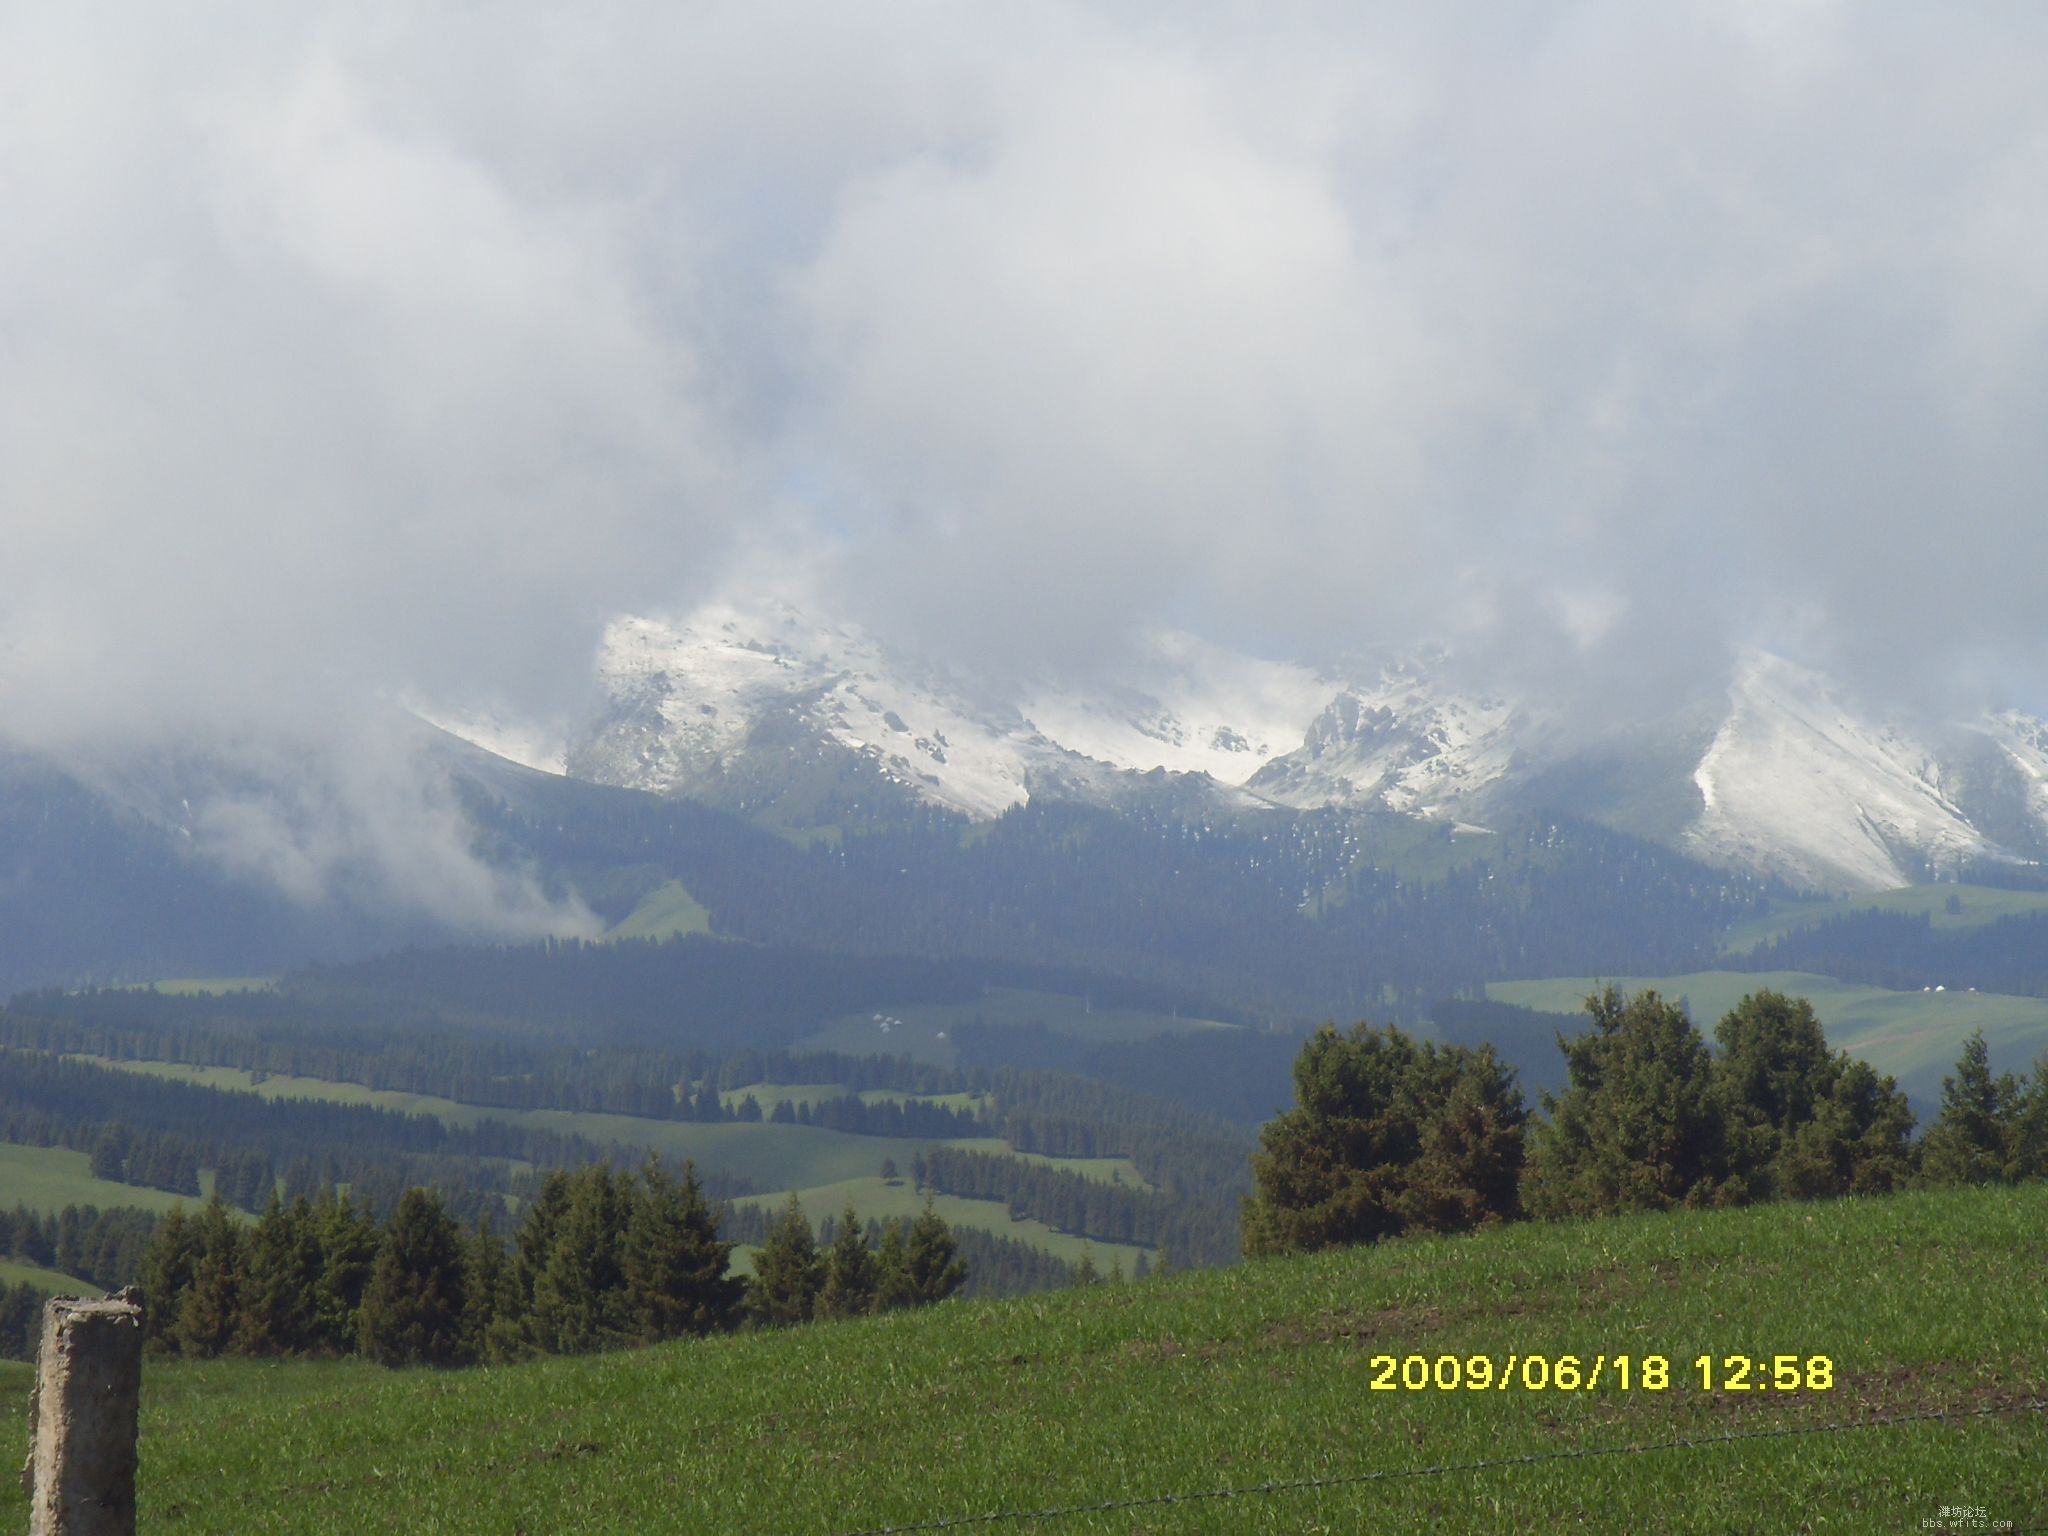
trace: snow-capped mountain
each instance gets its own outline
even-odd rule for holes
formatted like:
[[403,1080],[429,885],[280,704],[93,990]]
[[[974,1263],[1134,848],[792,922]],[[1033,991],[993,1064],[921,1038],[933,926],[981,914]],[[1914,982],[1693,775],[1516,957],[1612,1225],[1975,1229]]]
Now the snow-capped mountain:
[[1931,743],[1850,713],[1819,676],[1767,654],[1743,656],[1731,686],[1727,716],[1693,773],[1703,806],[1685,841],[1711,862],[1770,869],[1804,885],[1878,889],[1909,883],[1915,874],[1993,855],[1997,850],[1958,801],[1955,775]]
[[992,817],[1038,793],[1114,801],[1130,794],[1137,776],[1191,776],[1228,804],[1305,807],[1333,803],[1432,815],[1496,777],[1511,756],[1503,735],[1511,708],[1447,693],[1411,664],[1390,663],[1359,684],[1336,672],[1250,658],[1173,631],[1157,633],[1123,679],[1078,690],[1044,680],[1010,700],[951,673],[893,652],[855,626],[811,620],[787,603],[710,604],[677,623],[626,617],[609,626],[598,663],[611,705],[593,731],[567,754],[571,775],[663,793],[731,801],[735,782],[759,789],[759,757],[817,762],[836,753],[848,770],[974,818]]
[[593,781],[697,798],[786,821],[827,820],[851,803],[910,797],[984,820],[1039,794],[1120,804],[1172,790],[1242,808],[1335,806],[1473,824],[1520,811],[1567,809],[1658,838],[1706,860],[1828,890],[1900,886],[1971,860],[2040,857],[2048,848],[2048,724],[2010,710],[1937,732],[1909,730],[1851,706],[1826,677],[1758,651],[1740,657],[1725,694],[1591,740],[1536,703],[1453,686],[1441,656],[1426,651],[1321,668],[1255,659],[1180,633],[1161,633],[1114,682],[1072,686],[1048,678],[1005,697],[937,664],[900,654],[855,626],[812,616],[786,603],[720,601],[675,621],[629,616],[609,626],[598,663],[609,707],[565,757],[569,774]]
[[1472,697],[1446,689],[1424,666],[1409,662],[1391,664],[1367,681],[1348,684],[1308,723],[1300,746],[1267,762],[1246,784],[1251,791],[1275,803],[1304,808],[1326,805],[1364,805],[1434,818],[1453,817],[1471,809],[1497,788],[1544,726],[1535,716],[1498,697]]
[[634,616],[610,625],[597,662],[611,705],[595,731],[568,751],[567,767],[572,776],[670,794],[722,799],[733,782],[750,783],[748,758],[768,755],[772,775],[777,761],[839,756],[874,780],[975,818],[990,818],[1028,798],[1034,771],[1051,775],[1064,766],[1083,767],[1015,711],[975,695],[959,680],[886,653],[875,641],[853,627],[811,621],[784,603],[746,608],[710,604],[676,625]]

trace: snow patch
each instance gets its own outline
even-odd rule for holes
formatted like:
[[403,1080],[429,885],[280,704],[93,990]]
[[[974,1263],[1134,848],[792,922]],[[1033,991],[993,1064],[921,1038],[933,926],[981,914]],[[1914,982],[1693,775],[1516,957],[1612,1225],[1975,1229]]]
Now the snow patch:
[[1901,866],[1899,855],[1908,849],[1942,866],[1985,855],[1989,845],[1945,790],[1939,758],[1929,745],[1894,727],[1857,718],[1845,709],[1822,676],[1760,651],[1743,656],[1729,694],[1729,713],[1693,773],[1705,805],[1685,839],[1690,850],[1712,862],[1766,870],[1817,888],[1876,890],[1908,884],[1919,872]]

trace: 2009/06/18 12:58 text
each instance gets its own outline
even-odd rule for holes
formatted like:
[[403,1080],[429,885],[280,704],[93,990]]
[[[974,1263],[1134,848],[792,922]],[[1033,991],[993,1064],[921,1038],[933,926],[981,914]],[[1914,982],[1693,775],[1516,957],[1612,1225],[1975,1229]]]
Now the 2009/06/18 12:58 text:
[[1508,1355],[1503,1363],[1488,1355],[1373,1355],[1369,1362],[1371,1391],[1592,1391],[1601,1389],[1658,1392],[1695,1385],[1700,1391],[1825,1392],[1835,1387],[1834,1361],[1826,1355],[1714,1355],[1702,1353],[1676,1371],[1667,1355]]

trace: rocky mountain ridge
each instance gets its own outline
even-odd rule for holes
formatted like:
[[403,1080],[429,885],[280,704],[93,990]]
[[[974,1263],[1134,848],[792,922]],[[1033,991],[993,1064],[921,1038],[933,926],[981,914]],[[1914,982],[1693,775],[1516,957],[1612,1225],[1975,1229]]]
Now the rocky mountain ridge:
[[1641,833],[1711,862],[1826,890],[1867,890],[1914,883],[1976,861],[2035,861],[2048,851],[2048,723],[2013,710],[1930,729],[1909,727],[1855,706],[1829,678],[1762,651],[1742,654],[1723,693],[1601,735],[1570,731],[1560,710],[1455,683],[1441,654],[1425,650],[1322,667],[1260,660],[1178,633],[1158,633],[1125,677],[1068,687],[1051,678],[1005,695],[930,659],[903,655],[856,626],[815,617],[787,603],[720,602],[675,621],[627,616],[609,626],[598,662],[608,708],[563,755],[571,777],[706,801],[802,826],[862,797],[933,805],[982,821],[1040,794],[1115,804],[1171,789],[1225,807],[1340,807],[1472,824],[1519,811],[1562,808]]

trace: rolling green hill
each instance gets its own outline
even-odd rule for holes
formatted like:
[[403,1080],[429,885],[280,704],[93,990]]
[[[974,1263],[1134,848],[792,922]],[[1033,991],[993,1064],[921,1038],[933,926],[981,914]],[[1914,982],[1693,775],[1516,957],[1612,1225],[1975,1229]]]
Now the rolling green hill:
[[27,1284],[53,1294],[96,1295],[99,1290],[83,1279],[52,1269],[12,1259],[0,1258],[0,1286]]
[[691,934],[709,934],[710,914],[679,881],[670,880],[647,894],[622,921],[608,931],[605,937],[613,939],[660,939]]
[[[1060,1157],[1017,1152],[998,1137],[959,1137],[935,1143],[927,1138],[861,1135],[820,1127],[767,1121],[703,1123],[584,1111],[507,1109],[317,1078],[165,1062],[80,1057],[97,1065],[217,1090],[249,1092],[274,1100],[309,1100],[363,1105],[438,1118],[451,1125],[472,1126],[494,1120],[530,1128],[555,1130],[695,1161],[703,1168],[736,1176],[772,1193],[738,1203],[774,1206],[791,1190],[797,1193],[814,1221],[839,1214],[850,1197],[863,1218],[915,1217],[924,1198],[902,1178],[884,1181],[880,1170],[887,1159],[907,1174],[921,1150],[934,1144],[1003,1156],[1143,1192],[1152,1188],[1135,1164],[1125,1157]],[[1071,1264],[1088,1254],[1104,1272],[1119,1260],[1129,1270],[1146,1247],[1109,1243],[1060,1231],[1039,1220],[1017,1217],[999,1200],[939,1195],[940,1214],[950,1223],[1026,1243]],[[47,1152],[32,1160],[49,1183],[47,1192],[28,1203],[48,1207],[59,1190],[71,1201],[167,1208],[171,1195],[90,1179],[82,1152]],[[759,1084],[725,1094],[734,1101],[753,1094],[766,1111],[780,1102],[844,1096],[842,1086]],[[965,1105],[969,1095],[939,1095],[924,1100]],[[0,1145],[0,1157],[39,1150]],[[865,1099],[912,1097],[871,1089]]]
[[1770,914],[1744,920],[1730,928],[1723,943],[1728,954],[1745,954],[1778,936],[1854,912],[1871,910],[1928,915],[1935,929],[1948,930],[1981,927],[2007,916],[2020,916],[2048,912],[2048,891],[2010,889],[1954,883],[1911,886],[1879,893],[1829,900],[1778,904]]
[[[1922,1530],[1960,1503],[2024,1530],[2048,1521],[2048,1416],[2042,1408],[2047,1184],[2027,1187],[1515,1227],[1001,1302],[948,1302],[926,1312],[461,1373],[389,1372],[356,1362],[151,1363],[146,1372],[140,1495],[142,1528],[186,1532],[476,1531],[848,1533],[1037,1510],[1066,1513],[976,1528],[1087,1532]],[[28,1369],[0,1365],[0,1440],[22,1441]],[[1793,1390],[1756,1390],[1769,1365],[1735,1385],[1728,1357],[1779,1356]],[[0,1523],[19,1523],[24,1502],[11,1479],[0,1485]],[[1581,1389],[1530,1388],[1570,1357]],[[1400,1390],[1403,1378],[1457,1380],[1457,1388]]]
[[89,1154],[60,1147],[41,1147],[0,1141],[0,1204],[9,1207],[20,1204],[41,1212],[54,1212],[70,1205],[93,1205],[101,1208],[134,1207],[165,1213],[181,1198],[165,1191],[105,1180],[92,1175]]
[[[90,1058],[100,1065],[208,1087],[253,1092],[271,1099],[302,1099],[371,1105],[404,1113],[430,1115],[452,1125],[471,1126],[490,1121],[584,1136],[677,1159],[691,1158],[704,1168],[727,1170],[770,1189],[805,1188],[876,1172],[885,1157],[905,1167],[926,1139],[856,1135],[818,1127],[769,1123],[701,1123],[600,1112],[547,1109],[512,1109],[468,1104],[433,1095],[367,1088],[359,1084],[274,1074],[261,1077],[239,1068],[189,1066],[173,1063]],[[998,1138],[964,1138],[946,1144],[997,1153],[1008,1149]]]

